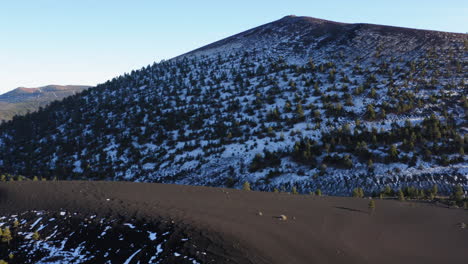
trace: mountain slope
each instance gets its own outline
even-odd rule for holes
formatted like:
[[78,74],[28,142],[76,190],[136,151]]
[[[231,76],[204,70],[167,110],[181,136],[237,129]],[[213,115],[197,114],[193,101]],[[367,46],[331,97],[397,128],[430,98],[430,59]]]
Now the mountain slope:
[[454,184],[468,185],[468,168],[466,154],[468,139],[466,135],[468,35],[464,34],[417,30],[366,24],[345,24],[310,18],[289,16],[220,41],[168,61],[157,63],[119,77],[34,113],[1,126],[0,158],[5,172],[46,177],[110,179],[237,187],[247,180],[257,189],[290,188],[294,185],[303,193],[319,188],[330,194],[347,194],[358,185],[369,192],[378,191],[387,185],[395,189],[411,186],[423,188],[438,184],[442,192],[448,192]]
[[52,85],[42,87],[36,88],[28,88],[20,87],[4,94],[0,95],[0,120],[11,120],[16,115],[23,115],[29,112],[36,111],[39,107],[43,107],[53,101],[60,100],[68,96],[83,91],[91,86],[66,85],[68,86]]

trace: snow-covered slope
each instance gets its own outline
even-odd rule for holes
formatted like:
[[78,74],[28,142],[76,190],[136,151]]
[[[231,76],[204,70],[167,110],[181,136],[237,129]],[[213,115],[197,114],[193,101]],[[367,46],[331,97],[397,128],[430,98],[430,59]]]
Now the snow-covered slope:
[[368,192],[377,191],[388,185],[395,189],[407,186],[428,187],[436,183],[442,191],[448,191],[453,184],[468,185],[467,142],[466,132],[468,35],[463,34],[418,30],[366,24],[345,24],[311,18],[289,16],[277,21],[255,28],[169,60],[154,64],[121,76],[49,107],[42,111],[0,126],[0,161],[6,173],[64,178],[82,178],[148,181],[200,185],[240,187],[244,181],[249,181],[253,188],[265,190],[298,188],[302,193],[320,188],[327,194],[349,194],[354,187],[361,186]]

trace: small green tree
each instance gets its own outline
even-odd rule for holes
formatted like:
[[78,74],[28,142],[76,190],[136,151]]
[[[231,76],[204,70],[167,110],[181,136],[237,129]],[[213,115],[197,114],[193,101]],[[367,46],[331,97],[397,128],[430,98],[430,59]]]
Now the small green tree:
[[10,229],[7,227],[3,230],[2,235],[2,242],[7,243],[9,244],[12,239],[12,237]]
[[400,189],[398,192],[398,200],[400,201],[404,201],[405,199],[405,197],[403,191]]
[[297,188],[294,186],[293,185],[291,192],[291,193],[295,195],[298,194]]
[[390,186],[387,185],[384,190],[383,193],[384,195],[388,197],[392,196],[393,191]]
[[464,192],[462,187],[459,183],[454,189],[452,196],[455,201],[457,202],[461,202],[463,199]]
[[438,186],[439,185],[435,184],[432,186],[432,190],[431,191],[434,196],[437,196],[438,192]]
[[354,189],[352,194],[353,196],[354,197],[359,198],[363,198],[364,196],[364,192],[362,188],[359,187]]
[[371,211],[372,213],[375,209],[376,205],[375,206],[375,201],[373,200],[371,200],[368,205],[368,207]]
[[465,201],[464,204],[464,209],[467,210],[468,210],[468,201]]
[[36,176],[34,176],[33,179],[33,181],[38,181],[38,177]]
[[7,264],[9,263],[4,260],[2,258],[0,261],[0,264]]
[[38,231],[35,231],[32,236],[33,239],[35,240],[39,240],[40,238],[40,233],[39,235]]
[[274,192],[273,190],[274,193],[279,193],[279,192],[278,188],[274,188]]
[[398,151],[396,147],[396,145],[391,145],[391,146],[389,150],[389,156],[392,161],[393,159],[393,161],[398,159]]
[[13,224],[13,227],[16,228],[18,227],[20,223],[19,222],[18,220],[15,220]]
[[319,189],[317,189],[315,193],[316,193],[317,196],[321,196],[322,195],[322,191]]
[[250,184],[247,180],[246,182],[244,182],[242,189],[246,191],[250,191],[251,189]]

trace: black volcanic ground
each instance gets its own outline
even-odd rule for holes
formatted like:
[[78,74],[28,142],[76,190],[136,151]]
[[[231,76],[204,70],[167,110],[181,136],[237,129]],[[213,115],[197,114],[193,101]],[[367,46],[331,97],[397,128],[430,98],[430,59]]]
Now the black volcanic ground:
[[[418,202],[401,202],[390,200],[376,200],[376,209],[372,214],[368,208],[369,199],[298,195],[243,191],[228,189],[140,183],[111,182],[10,182],[0,184],[0,212],[3,217],[17,214],[15,218],[25,218],[24,222],[30,223],[37,218],[30,210],[59,219],[66,216],[60,214],[66,211],[67,219],[85,219],[90,227],[99,226],[99,220],[115,223],[113,232],[123,232],[125,237],[121,245],[127,245],[119,259],[120,263],[140,246],[138,235],[125,230],[125,222],[136,226],[136,230],[147,230],[152,227],[159,231],[170,230],[175,238],[190,237],[190,243],[206,254],[204,258],[197,255],[196,251],[177,243],[164,245],[166,259],[161,263],[188,263],[185,259],[174,257],[170,252],[175,249],[197,261],[192,263],[466,263],[467,258],[468,230],[460,228],[459,224],[468,222],[467,211]],[[148,262],[150,248],[138,252],[129,263]],[[83,228],[77,220],[76,224],[71,226],[62,221],[60,225],[67,226],[69,233]],[[101,227],[95,227],[95,231],[82,238],[95,237],[106,224],[101,223]],[[282,214],[288,217],[284,222],[276,218]],[[103,247],[97,239],[94,247]]]

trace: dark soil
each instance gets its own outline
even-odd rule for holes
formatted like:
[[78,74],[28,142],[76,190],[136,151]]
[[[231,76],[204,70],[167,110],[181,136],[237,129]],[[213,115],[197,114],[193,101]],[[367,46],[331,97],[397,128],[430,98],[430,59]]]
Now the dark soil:
[[[369,199],[337,197],[324,197],[243,191],[228,189],[142,183],[116,182],[10,182],[0,184],[0,215],[9,215],[34,210],[79,212],[84,215],[96,214],[100,217],[158,225],[162,223],[170,223],[171,229],[188,235],[192,243],[203,249],[216,263],[468,263],[468,230],[460,228],[460,223],[468,223],[468,211],[461,209],[449,209],[427,203],[415,202],[401,202],[390,200],[376,200],[376,209],[371,213],[368,208]],[[280,220],[279,215],[286,215],[287,221]]]

